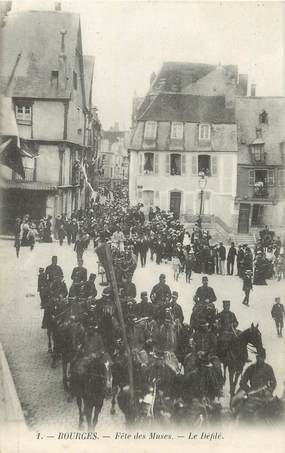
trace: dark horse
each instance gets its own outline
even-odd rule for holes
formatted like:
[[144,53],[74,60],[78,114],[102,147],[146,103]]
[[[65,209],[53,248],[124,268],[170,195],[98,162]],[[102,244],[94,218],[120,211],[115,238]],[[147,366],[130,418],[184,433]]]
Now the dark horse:
[[[85,416],[89,430],[94,428],[97,423],[99,415],[102,409],[106,392],[106,367],[101,358],[94,354],[87,357],[80,357],[76,358],[71,367],[70,388],[72,396],[76,396],[79,413],[79,427],[81,430]],[[93,408],[94,410],[94,414],[92,418]]]
[[220,355],[220,359],[223,365],[224,369],[224,380],[226,380],[226,373],[227,367],[229,371],[230,389],[230,396],[233,397],[237,383],[239,378],[242,373],[244,366],[247,360],[247,347],[249,344],[255,347],[258,352],[263,348],[261,334],[258,328],[258,323],[255,327],[253,322],[249,328],[239,333],[234,334],[229,342],[228,346],[225,352]]

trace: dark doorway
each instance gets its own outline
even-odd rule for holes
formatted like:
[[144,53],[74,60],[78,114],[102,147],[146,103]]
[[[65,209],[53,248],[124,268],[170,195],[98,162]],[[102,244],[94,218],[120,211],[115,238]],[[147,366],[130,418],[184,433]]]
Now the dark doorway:
[[170,211],[171,211],[175,214],[178,219],[180,215],[181,199],[181,192],[171,192],[170,195]]
[[252,218],[252,226],[262,226],[263,224],[263,218],[264,206],[260,204],[255,204],[253,205]]
[[240,233],[247,234],[249,230],[249,221],[250,209],[250,205],[248,204],[241,203],[240,205],[239,212],[238,231]]
[[2,190],[1,197],[1,230],[2,234],[12,233],[14,230],[15,219],[18,217],[22,218],[25,214],[29,214],[34,221],[37,222],[46,215],[46,203],[47,193],[42,191],[24,190],[11,189],[9,190]]

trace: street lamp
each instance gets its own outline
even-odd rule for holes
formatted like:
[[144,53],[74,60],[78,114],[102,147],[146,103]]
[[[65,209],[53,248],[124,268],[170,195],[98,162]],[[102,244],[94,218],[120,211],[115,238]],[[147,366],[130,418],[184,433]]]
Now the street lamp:
[[206,187],[207,183],[207,177],[203,171],[202,171],[198,173],[199,179],[199,186],[201,190],[200,199],[200,211],[199,216],[201,217],[203,209],[203,205],[204,191]]

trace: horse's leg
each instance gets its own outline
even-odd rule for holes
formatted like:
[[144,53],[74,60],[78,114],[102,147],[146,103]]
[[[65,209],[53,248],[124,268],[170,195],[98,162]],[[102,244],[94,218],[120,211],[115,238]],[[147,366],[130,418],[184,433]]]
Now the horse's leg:
[[82,403],[82,399],[81,397],[77,397],[77,403],[79,411],[79,429],[81,429],[83,424],[83,418]]
[[67,367],[68,363],[65,354],[62,354],[62,366],[63,378],[63,382],[64,390],[66,391],[70,390],[68,389],[67,380]]
[[92,425],[91,421],[92,415],[93,407],[91,402],[87,402],[85,398],[84,401],[84,416],[85,414],[88,430],[88,432],[91,431]]
[[112,387],[112,391],[111,408],[110,413],[111,415],[115,415],[116,413],[116,398],[118,391],[118,387],[117,385],[113,385]]
[[48,352],[51,353],[52,351],[51,335],[51,330],[49,329],[47,329],[48,343]]
[[102,409],[104,400],[104,396],[103,398],[100,398],[98,402],[97,400],[95,406],[94,410],[94,414],[92,423],[93,429],[96,427],[98,420],[99,415]]

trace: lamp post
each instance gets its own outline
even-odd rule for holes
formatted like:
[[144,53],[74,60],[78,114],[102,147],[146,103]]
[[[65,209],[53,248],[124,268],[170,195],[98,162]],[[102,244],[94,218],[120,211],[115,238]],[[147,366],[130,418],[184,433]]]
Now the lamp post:
[[204,206],[203,205],[204,191],[206,187],[207,183],[207,177],[203,171],[202,171],[200,172],[199,173],[199,186],[201,190],[200,197],[200,210],[199,215],[201,218],[201,214],[202,216]]

